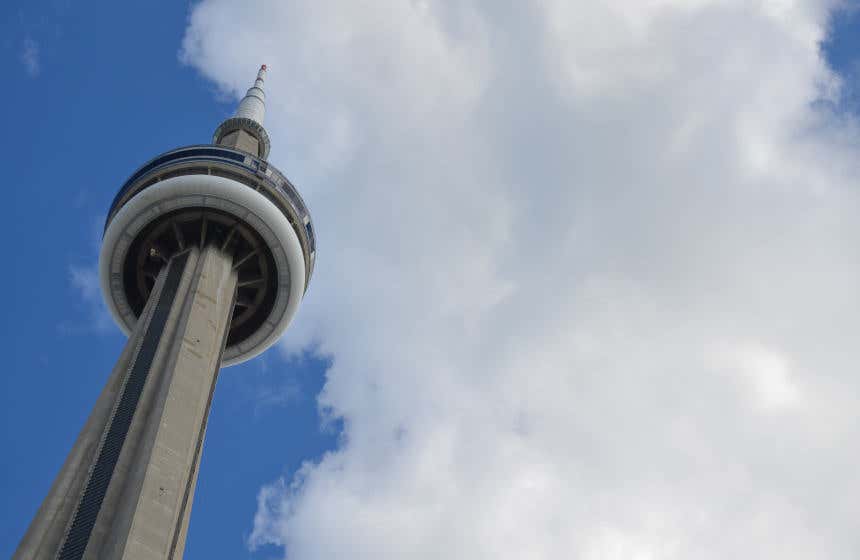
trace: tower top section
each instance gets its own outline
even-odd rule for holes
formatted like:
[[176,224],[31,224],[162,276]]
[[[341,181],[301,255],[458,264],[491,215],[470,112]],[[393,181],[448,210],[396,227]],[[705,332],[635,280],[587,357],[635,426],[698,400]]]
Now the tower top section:
[[248,89],[246,95],[241,101],[235,113],[235,117],[251,119],[262,126],[265,114],[265,94],[263,88],[267,67],[264,63],[259,70],[254,85]]
[[138,323],[162,268],[174,257],[193,247],[204,249],[211,244],[233,257],[233,268],[239,273],[235,301],[221,362],[224,366],[248,360],[274,344],[287,327],[306,291],[315,263],[315,238],[311,216],[295,186],[265,159],[269,152],[269,137],[262,125],[264,113],[264,83],[267,69],[264,64],[233,116],[225,120],[216,130],[213,145],[186,146],[158,155],[134,172],[117,194],[107,216],[100,260],[100,281],[109,311],[125,333],[131,333]]
[[267,67],[264,63],[260,68],[255,81],[239,104],[233,117],[227,119],[216,129],[213,139],[213,143],[236,148],[262,158],[267,158],[270,150],[270,142],[269,137],[263,125],[265,113],[265,93],[263,89]]

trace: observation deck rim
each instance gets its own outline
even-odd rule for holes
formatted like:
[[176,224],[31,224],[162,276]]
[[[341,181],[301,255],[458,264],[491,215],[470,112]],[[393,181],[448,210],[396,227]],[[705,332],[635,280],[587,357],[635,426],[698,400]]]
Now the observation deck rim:
[[181,175],[184,168],[190,171],[184,175],[198,174],[196,164],[202,164],[208,168],[215,168],[227,171],[230,177],[252,189],[259,191],[262,186],[275,200],[276,204],[291,222],[305,252],[306,290],[313,271],[316,253],[315,236],[311,215],[298,190],[283,173],[264,159],[244,151],[213,144],[194,144],[173,149],[155,156],[135,170],[123,184],[112,201],[103,229],[103,235],[119,210],[136,195],[166,178]]

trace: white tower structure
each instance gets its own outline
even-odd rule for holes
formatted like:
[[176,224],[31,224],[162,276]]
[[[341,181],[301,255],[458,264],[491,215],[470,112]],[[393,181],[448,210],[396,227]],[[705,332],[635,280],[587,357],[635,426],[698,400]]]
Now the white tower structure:
[[15,559],[66,560],[91,559],[178,559],[182,557],[209,409],[220,366],[245,362],[271,346],[287,328],[307,289],[315,261],[315,239],[310,215],[295,187],[266,160],[271,144],[263,125],[265,64],[235,113],[216,129],[213,144],[184,147],[159,155],[132,174],[116,195],[106,221],[99,266],[102,289],[111,316],[130,338],[78,439],[14,555]]

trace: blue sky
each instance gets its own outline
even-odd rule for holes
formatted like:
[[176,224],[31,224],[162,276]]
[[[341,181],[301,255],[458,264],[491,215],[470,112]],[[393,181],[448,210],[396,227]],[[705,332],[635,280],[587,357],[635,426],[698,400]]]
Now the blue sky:
[[831,33],[823,48],[829,63],[845,80],[847,85],[847,93],[845,101],[845,108],[856,113],[860,113],[860,5],[855,2],[853,9],[846,9],[841,11],[838,16],[832,19]]
[[[0,507],[0,557],[9,557],[51,483],[123,345],[125,339],[100,308],[94,270],[103,219],[115,191],[136,168],[150,158],[176,146],[207,142],[218,123],[232,112],[236,100],[220,98],[213,85],[177,60],[180,42],[186,24],[188,5],[176,2],[130,4],[103,2],[75,5],[65,2],[24,2],[4,5],[2,66],[6,77],[2,100],[10,133],[0,143],[10,170],[6,183],[8,217],[3,226],[7,239],[29,239],[10,256],[9,266],[17,270],[2,280],[13,293],[2,326],[7,358],[0,384],[0,443],[5,451],[0,470],[4,498]],[[244,540],[251,529],[259,487],[336,444],[336,426],[321,430],[314,397],[322,387],[325,363],[311,358],[286,362],[275,349],[256,361],[222,371],[212,410],[186,558],[266,558],[271,551],[248,552]]]
[[[188,25],[189,4],[161,1],[137,3],[91,2],[78,5],[61,1],[7,2],[2,10],[2,65],[6,86],[0,94],[0,105],[6,108],[0,151],[4,154],[6,207],[2,230],[6,246],[5,292],[8,296],[2,328],[6,358],[0,382],[0,491],[0,557],[10,556],[59,468],[125,341],[121,333],[104,315],[94,283],[94,271],[103,218],[114,193],[130,173],[149,158],[173,147],[207,141],[217,124],[233,110],[236,100],[224,97],[213,83],[177,57]],[[185,558],[274,558],[279,550],[267,544],[252,552],[247,548],[260,488],[284,474],[288,480],[304,460],[315,460],[338,444],[339,427],[322,426],[315,399],[323,386],[328,363],[305,354],[302,359],[288,360],[272,349],[259,360],[225,370],[219,380],[209,424]],[[833,24],[833,34],[824,46],[829,61],[849,84],[844,110],[860,110],[860,15],[845,13]],[[302,143],[302,139],[273,136],[273,145]],[[295,179],[288,164],[275,160],[275,164]],[[322,246],[322,258],[336,253]]]

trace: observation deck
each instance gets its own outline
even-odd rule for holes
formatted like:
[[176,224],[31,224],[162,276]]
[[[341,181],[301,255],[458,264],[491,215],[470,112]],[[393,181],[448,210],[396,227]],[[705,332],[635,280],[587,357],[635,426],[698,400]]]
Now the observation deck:
[[174,256],[192,245],[201,246],[215,244],[233,255],[233,263],[239,274],[237,293],[223,359],[224,366],[240,363],[260,353],[273,344],[288,325],[308,285],[313,271],[316,251],[313,226],[309,212],[297,190],[288,179],[264,159],[239,150],[219,145],[195,145],[172,150],[154,158],[131,175],[115,196],[106,220],[100,262],[100,280],[109,310],[123,331],[130,333],[145,305],[160,270]]

